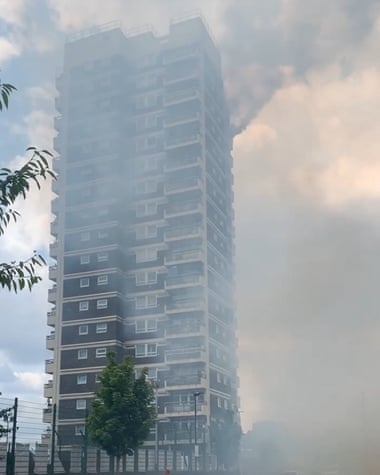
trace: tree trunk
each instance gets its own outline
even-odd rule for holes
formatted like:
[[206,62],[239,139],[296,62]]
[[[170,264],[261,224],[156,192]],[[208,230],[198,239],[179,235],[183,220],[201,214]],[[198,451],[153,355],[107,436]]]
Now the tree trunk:
[[115,465],[115,457],[113,456],[111,456],[109,457],[110,461],[110,475],[114,475],[115,471],[114,473]]

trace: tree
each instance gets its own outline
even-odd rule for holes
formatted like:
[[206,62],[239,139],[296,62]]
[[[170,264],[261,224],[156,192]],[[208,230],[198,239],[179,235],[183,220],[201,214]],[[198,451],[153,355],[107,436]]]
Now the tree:
[[147,370],[143,370],[140,376],[136,377],[132,357],[127,357],[120,363],[116,362],[114,353],[109,353],[107,365],[102,372],[100,377],[101,385],[95,395],[95,399],[92,404],[90,413],[87,419],[87,428],[90,439],[110,456],[111,464],[111,472],[114,473],[114,456],[117,460],[117,469],[121,457],[125,455],[132,455],[137,448],[147,439],[150,429],[154,426],[156,419],[156,414],[154,406],[154,386],[146,380]]
[[[55,174],[49,165],[49,159],[53,156],[46,150],[39,150],[34,147],[29,147],[26,151],[32,155],[20,169],[12,170],[8,168],[0,168],[0,237],[5,234],[7,227],[11,220],[16,221],[21,214],[11,207],[18,198],[26,198],[33,182],[40,190],[42,180],[46,180],[49,176],[55,178]],[[45,265],[45,259],[34,250],[32,254],[28,259],[19,261],[4,262],[0,263],[0,286],[16,292],[28,287],[30,291],[32,287],[42,279],[36,273],[36,268]],[[0,111],[8,108],[9,98],[10,94],[17,89],[13,85],[0,82]]]

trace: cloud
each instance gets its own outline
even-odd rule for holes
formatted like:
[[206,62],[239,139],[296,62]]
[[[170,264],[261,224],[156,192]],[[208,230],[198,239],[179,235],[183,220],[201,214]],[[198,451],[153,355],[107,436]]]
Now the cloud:
[[24,19],[25,13],[29,5],[29,0],[0,0],[0,18],[9,24],[14,25],[21,26]]
[[15,56],[18,56],[21,52],[19,47],[11,42],[10,40],[3,36],[0,36],[0,61],[2,64],[8,60]]

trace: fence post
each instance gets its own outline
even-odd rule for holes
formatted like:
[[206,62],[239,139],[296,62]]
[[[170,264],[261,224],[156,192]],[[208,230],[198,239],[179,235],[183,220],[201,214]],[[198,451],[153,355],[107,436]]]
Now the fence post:
[[10,462],[9,475],[15,475],[16,449],[16,442],[17,422],[18,400],[17,396],[14,401],[13,412],[12,438],[11,447],[11,453]]

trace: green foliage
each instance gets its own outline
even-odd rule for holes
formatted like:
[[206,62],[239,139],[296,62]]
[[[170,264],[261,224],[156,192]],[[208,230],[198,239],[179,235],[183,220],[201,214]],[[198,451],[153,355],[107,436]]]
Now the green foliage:
[[1,83],[1,79],[0,81],[0,110],[1,112],[4,108],[8,108],[9,98],[10,94],[17,89],[13,85],[9,84]]
[[[20,215],[18,211],[12,208],[17,198],[21,198],[25,199],[33,183],[40,189],[42,180],[46,180],[49,177],[55,178],[55,174],[49,165],[49,161],[52,157],[51,153],[46,150],[39,150],[34,147],[28,147],[27,152],[31,153],[31,157],[20,169],[14,170],[7,168],[0,168],[0,236],[5,234],[7,227],[12,220],[16,222]],[[0,286],[16,292],[28,287],[30,291],[32,287],[42,279],[36,273],[36,268],[45,265],[45,259],[34,251],[31,257],[25,260],[17,262],[13,261],[9,263],[5,262],[0,263]],[[5,84],[0,82],[0,111],[4,109],[8,108],[9,96],[16,88],[9,84]]]
[[92,409],[87,421],[87,427],[90,439],[98,446],[107,452],[109,456],[118,458],[127,454],[131,455],[147,438],[150,430],[155,425],[156,413],[153,405],[154,397],[154,389],[152,385],[146,378],[147,370],[142,371],[141,375],[136,379],[133,361],[131,357],[127,357],[120,363],[116,363],[114,353],[109,353],[108,358],[108,364],[101,374],[101,385],[92,404]]

